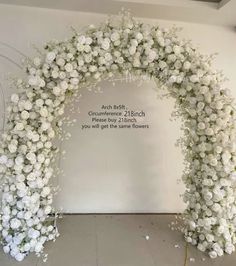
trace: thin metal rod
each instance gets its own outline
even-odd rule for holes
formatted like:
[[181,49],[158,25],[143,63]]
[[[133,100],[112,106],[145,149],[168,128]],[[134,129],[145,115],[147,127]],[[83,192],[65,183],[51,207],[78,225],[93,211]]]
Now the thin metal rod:
[[4,134],[5,131],[5,122],[6,116],[5,118],[6,114],[6,109],[5,96],[2,85],[0,82],[0,92],[2,97],[3,105],[3,112],[2,117],[3,115],[3,121],[2,130]]
[[16,48],[4,42],[0,41],[0,44],[9,48],[15,51],[21,55],[22,56],[27,58],[27,56],[19,50]]
[[23,69],[23,67],[10,58],[4,55],[0,54],[0,58],[1,57],[16,65],[18,68]]

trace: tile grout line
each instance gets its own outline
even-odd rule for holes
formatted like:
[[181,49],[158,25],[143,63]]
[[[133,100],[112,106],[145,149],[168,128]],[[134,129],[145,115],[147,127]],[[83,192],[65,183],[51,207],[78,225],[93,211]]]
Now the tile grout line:
[[152,212],[131,212],[117,213],[109,212],[101,213],[103,212],[95,213],[90,212],[88,213],[79,213],[67,212],[63,212],[59,214],[62,214],[64,216],[69,215],[82,216],[86,215],[91,216],[97,215],[95,216],[106,215],[110,216],[115,215],[125,215],[123,216],[127,215],[131,216],[135,215],[139,216],[146,215],[158,216],[167,215],[177,215],[181,213],[171,213],[163,212],[165,213],[159,212],[160,213]]
[[187,266],[188,252],[188,244],[186,241],[185,252],[184,265],[185,266]]
[[97,219],[95,215],[94,219],[95,217],[95,239],[96,249],[95,247],[96,253],[96,266],[99,266],[98,259],[98,241],[97,226]]
[[38,266],[39,261],[40,257],[39,256],[36,262],[36,266]]
[[[154,266],[158,266],[156,263],[152,253],[150,249],[148,241],[145,239],[145,245],[147,249],[148,253],[151,258],[152,262]],[[143,233],[145,237],[146,233],[146,230],[143,226],[143,229],[141,229],[142,235]],[[148,234],[149,236],[149,233]]]
[[151,251],[148,243],[147,242],[146,240],[146,244],[148,252],[152,260],[154,266],[158,266],[156,263]]

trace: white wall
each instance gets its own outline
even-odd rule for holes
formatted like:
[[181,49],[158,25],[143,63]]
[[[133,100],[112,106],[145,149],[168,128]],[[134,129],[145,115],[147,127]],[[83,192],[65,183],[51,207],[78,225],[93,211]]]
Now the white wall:
[[[181,178],[182,163],[183,159],[180,150],[174,146],[176,140],[180,135],[180,126],[178,122],[170,122],[169,118],[174,105],[172,100],[156,100],[156,93],[153,89],[154,83],[150,82],[138,87],[136,83],[127,84],[118,82],[115,87],[106,82],[102,82],[101,86],[103,90],[103,94],[95,94],[83,89],[79,104],[80,108],[80,115],[74,113],[73,116],[78,118],[78,122],[72,130],[72,138],[61,145],[67,152],[65,160],[61,161],[61,166],[65,173],[65,177],[59,176],[53,181],[60,185],[62,190],[55,200],[56,206],[64,208],[64,212],[174,212],[183,210],[184,205],[178,195],[183,192],[184,188],[182,184],[177,181]],[[106,17],[100,15],[84,13],[0,5],[0,41],[9,44],[28,55],[34,55],[32,44],[40,47],[47,41],[53,39],[63,39],[70,36],[70,26],[79,29],[89,24],[97,24]],[[214,64],[216,68],[223,69],[225,74],[230,80],[227,84],[232,90],[233,94],[236,98],[236,51],[235,47],[236,39],[236,33],[227,28],[204,25],[166,21],[149,21],[150,23],[159,24],[163,26],[171,26],[175,24],[184,28],[180,35],[188,39],[192,39],[202,52],[207,54],[220,52]],[[147,115],[145,121],[151,125],[150,129],[144,130],[90,130],[85,132],[81,130],[81,124],[88,120],[87,111],[91,109],[98,110],[101,104],[124,104],[134,109],[143,109]],[[0,44],[0,67],[1,83],[7,84],[4,78],[9,71],[14,75],[22,75],[18,68],[1,57],[2,54],[10,57],[17,62],[21,62],[19,54]],[[14,89],[4,85],[4,91],[7,96]],[[0,113],[3,109],[1,99]]]

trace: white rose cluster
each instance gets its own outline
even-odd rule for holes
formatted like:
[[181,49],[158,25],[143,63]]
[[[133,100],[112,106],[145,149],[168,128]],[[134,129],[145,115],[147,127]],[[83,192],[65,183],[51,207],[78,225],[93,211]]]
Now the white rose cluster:
[[2,199],[0,217],[0,227],[1,241],[4,251],[20,261],[32,251],[39,255],[43,252],[44,243],[49,240],[54,240],[58,235],[58,231],[52,224],[55,211],[52,206],[53,190],[49,182],[54,172],[52,165],[58,150],[53,141],[56,135],[61,137],[64,110],[67,99],[76,96],[80,88],[95,84],[102,79],[110,78],[114,75],[125,75],[129,73],[148,76],[167,86],[169,93],[176,99],[177,107],[175,114],[183,117],[184,137],[182,141],[186,164],[183,178],[186,188],[184,199],[187,204],[185,215],[186,226],[184,232],[187,242],[197,246],[199,250],[208,252],[211,258],[234,252],[236,240],[236,204],[235,200],[236,162],[236,142],[235,111],[233,100],[223,86],[221,75],[211,69],[210,59],[202,56],[188,43],[179,40],[175,29],[163,29],[138,22],[125,13],[117,24],[111,20],[99,27],[90,27],[82,34],[76,34],[70,39],[64,42],[51,42],[45,46],[45,56],[34,58],[27,68],[28,79],[17,83],[21,89],[20,93],[11,95],[6,130],[2,137],[0,148],[0,176],[2,180]]

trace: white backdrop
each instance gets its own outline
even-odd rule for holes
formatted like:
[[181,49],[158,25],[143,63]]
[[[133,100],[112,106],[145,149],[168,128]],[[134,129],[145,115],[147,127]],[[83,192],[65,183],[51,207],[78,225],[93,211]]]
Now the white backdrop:
[[[118,83],[114,87],[109,83],[103,81],[100,85],[103,90],[102,94],[91,93],[85,89],[81,92],[82,96],[79,102],[80,114],[74,114],[78,121],[75,127],[71,130],[72,137],[68,142],[63,142],[62,146],[67,152],[65,160],[61,160],[61,166],[66,176],[57,176],[53,183],[59,184],[62,190],[55,200],[56,207],[63,207],[64,212],[174,212],[183,210],[184,206],[179,197],[185,187],[177,181],[181,177],[182,163],[182,156],[179,149],[175,147],[175,141],[180,135],[180,126],[178,122],[170,122],[169,118],[174,105],[172,100],[156,100],[156,93],[153,89],[155,85],[151,82],[146,83],[139,87],[135,82],[130,84]],[[70,26],[79,29],[88,24],[96,24],[103,20],[104,16],[93,14],[75,12],[0,5],[0,41],[11,45],[27,55],[35,54],[31,44],[41,47],[47,41],[55,38],[60,39],[70,36]],[[203,53],[220,53],[215,62],[215,67],[222,69],[230,80],[226,85],[232,89],[232,93],[236,98],[236,52],[235,48],[236,34],[233,30],[227,28],[205,25],[165,21],[153,21],[149,23],[158,23],[163,26],[170,26],[174,24],[178,26],[183,26],[182,36],[193,41]],[[80,126],[88,120],[87,112],[92,109],[97,110],[103,104],[125,104],[132,109],[143,109],[146,113],[145,123],[150,123],[150,129],[116,130],[94,130],[82,131]],[[4,92],[7,96],[15,88],[9,88],[4,78],[9,71],[14,75],[20,75],[18,67],[4,59],[1,55],[7,56],[20,63],[20,57],[18,53],[0,43],[0,67],[1,81],[4,86]],[[0,101],[0,112],[3,112],[2,98]]]

